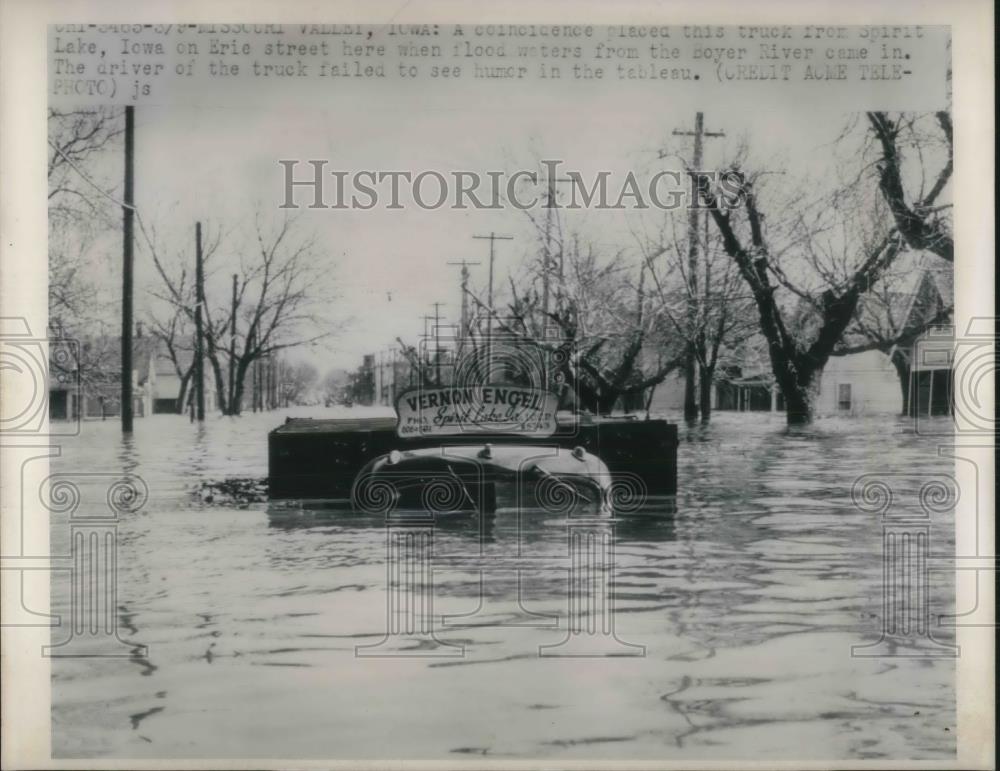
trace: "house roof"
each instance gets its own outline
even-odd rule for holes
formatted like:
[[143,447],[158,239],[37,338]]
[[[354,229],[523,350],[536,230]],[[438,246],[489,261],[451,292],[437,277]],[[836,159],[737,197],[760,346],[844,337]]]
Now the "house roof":
[[889,270],[883,275],[877,288],[861,296],[856,314],[857,325],[869,331],[849,330],[844,339],[846,345],[859,344],[871,340],[870,334],[880,335],[887,341],[918,335],[932,320],[938,319],[938,323],[946,323],[947,318],[941,318],[943,311],[954,306],[953,266],[935,255],[925,252],[906,251],[898,256]]
[[902,264],[894,265],[892,271],[895,277],[902,277],[905,290],[900,292],[900,304],[897,310],[902,330],[921,326],[937,316],[945,308],[954,306],[954,273],[952,264],[928,252],[906,253],[909,258]]
[[147,379],[150,368],[151,361],[155,356],[159,345],[159,341],[152,337],[147,337],[143,337],[133,339],[133,369],[139,373],[139,379],[140,383]]
[[[83,357],[91,361],[91,366],[99,366],[106,376],[113,376],[120,371],[120,358],[121,336],[101,335],[83,339],[81,343]],[[148,378],[151,360],[155,357],[160,346],[159,340],[152,336],[133,337],[133,368],[137,374],[140,384]]]
[[[157,353],[154,363],[155,371],[156,375],[176,375],[176,368],[165,347],[161,347]],[[185,350],[176,350],[177,363],[182,370],[186,370],[190,365],[193,359],[193,352]]]

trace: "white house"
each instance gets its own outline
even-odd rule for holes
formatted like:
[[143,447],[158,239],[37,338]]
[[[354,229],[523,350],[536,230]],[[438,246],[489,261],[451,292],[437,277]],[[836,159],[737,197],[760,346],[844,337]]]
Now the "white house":
[[888,355],[876,350],[840,357],[831,357],[823,371],[816,408],[817,414],[833,414],[854,415],[902,412],[902,395],[899,377]]
[[[890,341],[904,336],[905,344],[829,358],[822,373],[816,407],[817,415],[853,415],[901,413],[906,398],[910,414],[943,414],[951,410],[951,331],[945,324],[954,303],[952,266],[930,254],[910,252],[898,259],[891,279],[892,293],[883,293],[858,309],[867,328],[875,330]],[[750,346],[739,365],[717,370],[713,390],[713,410],[757,411],[781,411],[785,406],[762,351]],[[683,410],[684,372],[675,371],[657,387],[650,405],[652,413]],[[942,322],[922,334],[915,333],[934,320]],[[905,334],[908,329],[914,330],[912,337]],[[897,371],[893,356],[901,365]]]

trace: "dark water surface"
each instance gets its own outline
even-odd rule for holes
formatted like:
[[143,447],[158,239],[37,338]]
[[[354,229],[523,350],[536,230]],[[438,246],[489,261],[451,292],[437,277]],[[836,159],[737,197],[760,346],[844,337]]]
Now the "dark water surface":
[[[613,529],[615,632],[623,643],[645,647],[645,656],[540,658],[539,647],[557,645],[567,636],[567,525],[557,516],[500,514],[482,531],[475,518],[451,519],[434,527],[433,611],[439,644],[417,649],[464,655],[358,657],[355,646],[376,646],[387,632],[387,532],[381,517],[276,504],[204,505],[193,493],[204,480],[267,476],[266,434],[285,412],[210,421],[200,428],[170,415],[137,420],[135,438],[124,444],[114,423],[85,423],[80,436],[66,441],[52,471],[72,474],[128,471],[142,476],[151,491],[145,509],[122,520],[118,533],[118,610],[121,638],[148,646],[147,658],[53,659],[52,739],[55,756],[303,758],[488,758],[777,759],[952,758],[955,750],[954,659],[852,657],[852,647],[880,639],[882,603],[882,519],[851,504],[851,484],[864,473],[887,474],[913,496],[894,505],[914,508],[921,479],[951,471],[934,438],[916,435],[907,421],[889,418],[823,420],[807,432],[788,433],[779,416],[719,414],[710,428],[681,429],[679,496],[655,509],[621,517]],[[931,521],[931,554],[952,553],[952,512],[945,510]],[[931,573],[931,611],[951,613],[954,582],[944,573]],[[68,582],[53,579],[53,610],[68,608]],[[53,518],[53,548],[66,551],[66,525]],[[89,494],[104,495],[96,481]]]

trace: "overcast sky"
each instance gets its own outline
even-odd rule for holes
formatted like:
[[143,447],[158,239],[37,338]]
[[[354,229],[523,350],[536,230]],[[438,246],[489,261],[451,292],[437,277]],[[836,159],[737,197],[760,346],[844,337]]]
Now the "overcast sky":
[[[844,104],[822,98],[822,91],[753,87],[726,99],[700,97],[696,89],[675,98],[657,98],[655,89],[635,90],[613,82],[586,86],[565,82],[547,90],[511,85],[492,89],[458,88],[445,92],[418,84],[404,89],[398,83],[377,88],[286,88],[264,92],[222,87],[198,106],[172,103],[168,94],[136,108],[136,202],[145,222],[155,225],[158,241],[165,252],[190,247],[196,219],[234,230],[222,251],[239,249],[256,209],[277,221],[284,192],[281,159],[326,159],[331,169],[358,170],[516,171],[542,158],[565,160],[562,171],[579,170],[586,178],[600,170],[611,171],[610,190],[630,171],[643,178],[662,168],[680,168],[678,159],[659,160],[656,153],[665,148],[690,153],[689,141],[670,137],[673,128],[691,129],[696,109],[704,109],[706,128],[728,136],[706,141],[705,166],[711,168],[730,158],[739,142],[746,140],[757,168],[787,169],[819,179],[834,167],[833,141],[848,120]],[[457,321],[460,305],[459,270],[447,262],[466,259],[484,263],[472,269],[474,287],[485,287],[488,243],[471,237],[492,231],[516,237],[497,245],[496,284],[501,287],[534,248],[529,220],[519,211],[389,210],[380,207],[372,211],[304,210],[298,224],[302,232],[314,233],[339,287],[336,315],[351,321],[315,356],[320,369],[357,366],[362,355],[392,345],[396,335],[415,340],[436,301],[450,322]],[[635,248],[626,221],[636,213],[589,211],[572,222],[614,249]],[[137,287],[157,285],[148,255],[140,248],[137,260]],[[109,179],[120,173],[120,158],[113,152],[106,164]],[[141,290],[136,301],[140,313],[151,301]],[[118,280],[108,281],[108,291],[114,293]]]
[[[593,106],[584,113],[463,112],[373,113],[347,116],[326,110],[297,112],[294,119],[258,110],[145,108],[137,111],[137,203],[147,222],[155,223],[159,243],[176,249],[190,238],[197,219],[240,229],[230,236],[230,249],[238,245],[256,207],[277,220],[283,196],[283,172],[278,159],[328,159],[333,169],[473,171],[530,169],[536,157],[564,159],[564,170],[579,170],[586,180],[599,170],[610,170],[609,189],[616,192],[630,169],[642,180],[660,168],[678,168],[678,160],[656,158],[659,147],[686,147],[670,134],[673,127],[691,127],[694,113],[660,108],[610,114]],[[471,269],[475,287],[486,286],[488,242],[471,238],[492,231],[516,237],[497,245],[496,282],[499,287],[534,248],[529,219],[519,211],[387,210],[380,207],[374,211],[302,210],[298,227],[317,236],[319,248],[330,262],[338,289],[338,314],[352,322],[321,354],[327,366],[354,366],[362,354],[391,344],[397,335],[414,338],[435,301],[445,303],[442,312],[455,322],[460,307],[459,270],[447,262],[464,259],[483,263]],[[707,141],[705,161],[708,168],[730,155],[743,134],[758,158],[813,174],[821,173],[832,157],[829,146],[847,117],[791,111],[779,121],[772,115],[760,125],[759,115],[706,113],[707,128],[727,131],[727,138]],[[576,215],[574,222],[610,247],[634,247],[625,222],[636,212],[592,212]],[[139,285],[155,284],[155,276],[140,254]]]

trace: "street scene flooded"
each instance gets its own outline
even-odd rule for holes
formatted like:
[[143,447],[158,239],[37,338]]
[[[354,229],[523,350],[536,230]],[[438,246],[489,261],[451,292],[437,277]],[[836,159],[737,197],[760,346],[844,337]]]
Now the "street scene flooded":
[[[665,8],[540,25],[535,18],[428,23],[415,4],[360,24],[57,24],[47,27],[51,81],[43,142],[22,157],[47,160],[47,247],[16,264],[40,260],[36,300],[47,285],[48,316],[11,304],[0,319],[5,521],[5,638],[43,674],[17,686],[51,698],[17,725],[23,767],[197,764],[208,768],[343,764],[561,767],[572,761],[741,765],[866,763],[980,768],[990,736],[974,727],[985,701],[967,698],[973,636],[989,627],[987,532],[966,510],[985,510],[987,435],[996,337],[956,287],[989,274],[976,251],[957,254],[951,180],[958,172],[955,138],[977,134],[953,100],[951,26],[677,24]],[[111,89],[84,96],[73,85],[93,80]]]
[[[280,424],[286,413],[316,417],[370,414],[363,408],[297,408],[193,424],[164,415],[137,422],[134,437],[121,439],[115,421],[86,423],[51,466],[80,483],[82,506],[104,506],[105,487],[85,481],[87,473],[136,474],[150,489],[145,507],[120,519],[117,533],[119,658],[52,658],[52,736],[54,757],[179,758],[609,758],[689,760],[751,754],[758,758],[858,759],[900,757],[944,760],[955,755],[955,659],[946,654],[954,633],[936,619],[953,611],[953,573],[932,571],[927,609],[933,641],[917,656],[866,655],[883,634],[883,520],[852,502],[852,485],[864,474],[886,479],[897,497],[894,512],[919,514],[918,490],[927,479],[951,473],[951,461],[938,453],[939,437],[918,434],[907,418],[824,419],[805,429],[788,429],[782,415],[722,414],[711,425],[680,429],[678,496],[612,519],[614,634],[600,658],[550,656],[568,636],[567,519],[542,511],[499,511],[484,524],[474,514],[439,518],[433,527],[433,641],[417,648],[387,636],[387,530],[385,517],[315,504],[202,500],[202,483],[236,477],[263,480],[267,474],[265,432]],[[930,558],[953,552],[953,512],[945,505],[930,522]],[[55,574],[52,612],[67,611],[69,580]],[[52,517],[53,553],[66,551],[68,528]]]

